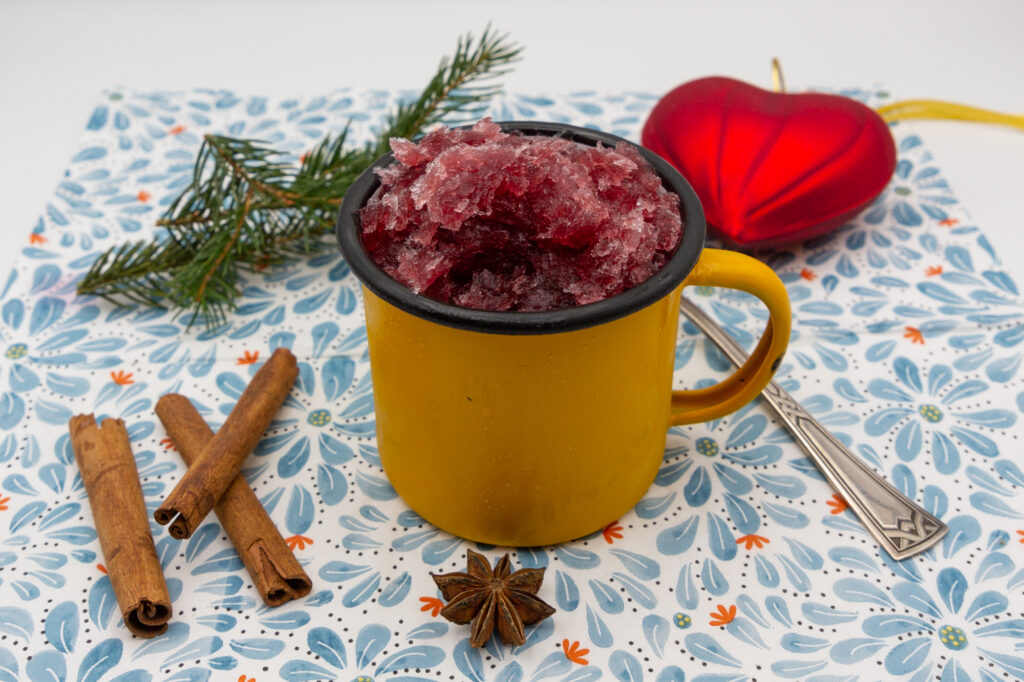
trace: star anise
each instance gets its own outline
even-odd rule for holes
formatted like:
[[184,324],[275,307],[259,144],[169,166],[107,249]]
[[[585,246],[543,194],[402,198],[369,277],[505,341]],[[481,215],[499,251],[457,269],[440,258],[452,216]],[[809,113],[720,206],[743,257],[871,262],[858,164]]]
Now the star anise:
[[517,646],[525,643],[524,626],[536,623],[554,614],[556,610],[535,596],[541,585],[545,569],[521,569],[512,574],[508,553],[499,559],[492,570],[485,556],[467,549],[467,573],[430,574],[448,603],[439,613],[446,619],[457,624],[471,624],[470,644],[474,647],[483,647],[490,638],[496,626],[504,643]]

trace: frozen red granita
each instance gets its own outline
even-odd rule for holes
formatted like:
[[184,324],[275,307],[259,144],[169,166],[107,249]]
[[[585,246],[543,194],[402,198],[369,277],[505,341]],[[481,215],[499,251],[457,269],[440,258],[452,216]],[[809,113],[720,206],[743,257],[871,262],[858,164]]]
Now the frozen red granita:
[[657,174],[632,145],[620,143],[615,147],[583,145],[564,138],[503,133],[497,124],[486,118],[468,129],[437,128],[417,142],[392,138],[391,145],[396,162],[377,171],[381,185],[361,211],[362,239],[375,262],[391,276],[416,293],[459,306],[495,311],[544,311],[585,304],[611,297],[648,279],[666,263],[680,239],[682,228],[678,196],[666,190]]

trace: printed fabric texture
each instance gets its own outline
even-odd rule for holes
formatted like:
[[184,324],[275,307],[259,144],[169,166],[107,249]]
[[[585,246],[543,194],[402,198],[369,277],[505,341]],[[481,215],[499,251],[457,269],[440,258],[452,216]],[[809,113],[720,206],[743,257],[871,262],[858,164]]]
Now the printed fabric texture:
[[[442,603],[428,573],[464,570],[467,547],[495,559],[504,550],[468,543],[426,524],[395,495],[379,464],[360,289],[335,248],[247,278],[239,308],[221,328],[189,331],[168,311],[124,308],[75,295],[75,284],[99,252],[122,241],[149,237],[161,212],[190,180],[195,152],[207,131],[261,139],[298,157],[324,135],[352,121],[355,140],[366,140],[401,93],[338,91],[316,98],[276,100],[218,91],[136,92],[106,92],[10,275],[0,280],[0,680],[449,680],[771,680],[999,680],[1024,678],[1024,472],[1021,461],[1023,323],[1021,295],[992,246],[958,201],[912,123],[893,126],[900,160],[890,187],[860,218],[804,246],[762,255],[786,282],[794,311],[793,343],[777,378],[815,416],[896,486],[950,525],[947,538],[919,557],[896,563],[879,549],[764,405],[756,402],[723,420],[668,431],[663,465],[647,496],[629,514],[590,537],[556,547],[514,551],[513,566],[548,567],[540,596],[559,609],[512,649],[494,639],[481,651],[468,647],[468,631],[437,616]],[[315,583],[310,597],[266,609],[213,515],[185,542],[152,526],[175,609],[167,634],[151,640],[133,639],[121,623],[67,435],[67,418],[82,411],[125,419],[151,513],[185,471],[152,410],[159,395],[178,391],[193,398],[212,427],[218,427],[255,369],[278,346],[289,346],[300,359],[300,380],[243,472]],[[636,140],[655,95],[590,93],[502,97],[488,111],[496,119],[540,119],[589,125]],[[749,349],[767,314],[753,297],[725,290],[689,289],[689,295]],[[727,360],[689,324],[680,322],[676,384],[703,385],[731,371]],[[878,104],[885,93],[853,90],[842,93]]]

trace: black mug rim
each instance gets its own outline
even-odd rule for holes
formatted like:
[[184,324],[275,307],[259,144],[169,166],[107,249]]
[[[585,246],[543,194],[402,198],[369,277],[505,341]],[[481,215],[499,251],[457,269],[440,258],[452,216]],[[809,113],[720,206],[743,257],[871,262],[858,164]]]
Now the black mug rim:
[[683,234],[671,257],[661,269],[642,283],[619,294],[593,303],[549,311],[527,312],[478,310],[445,303],[415,293],[383,271],[372,258],[362,241],[359,212],[380,185],[375,170],[395,162],[390,152],[378,159],[352,183],[341,203],[336,225],[336,235],[341,252],[352,271],[365,287],[379,298],[412,315],[450,327],[483,333],[531,335],[567,332],[595,326],[627,316],[656,302],[677,288],[691,272],[703,250],[706,232],[705,216],[697,194],[681,174],[668,162],[653,152],[622,137],[596,130],[562,123],[531,121],[498,121],[502,131],[534,135],[560,136],[584,144],[614,146],[621,141],[631,145],[653,166],[666,188],[680,196]]

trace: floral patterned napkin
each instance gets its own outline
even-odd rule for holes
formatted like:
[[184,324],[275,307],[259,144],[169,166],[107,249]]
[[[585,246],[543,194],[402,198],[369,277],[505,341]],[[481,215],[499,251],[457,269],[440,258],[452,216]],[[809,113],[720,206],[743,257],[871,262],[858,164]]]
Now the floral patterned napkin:
[[[559,609],[514,650],[492,640],[483,651],[468,648],[467,631],[438,617],[441,601],[428,573],[461,569],[467,543],[429,526],[398,499],[379,466],[359,288],[335,250],[249,278],[238,313],[222,329],[188,334],[168,312],[119,308],[74,296],[75,282],[102,248],[150,233],[154,219],[189,179],[198,142],[206,131],[266,139],[298,157],[324,134],[353,120],[357,137],[366,137],[399,93],[339,91],[311,99],[275,100],[212,90],[173,92],[107,92],[2,290],[0,316],[0,680],[237,680],[402,679],[727,680],[810,679],[1002,680],[1024,678],[1024,484],[1019,423],[1024,406],[1021,358],[1024,324],[1019,289],[1001,267],[999,256],[954,196],[912,123],[893,127],[901,159],[889,189],[868,211],[833,235],[766,258],[786,282],[796,315],[791,349],[779,375],[783,385],[865,459],[951,527],[943,543],[923,555],[897,564],[882,554],[790,438],[757,402],[723,420],[669,431],[663,467],[650,491],[631,513],[591,536],[563,546],[517,551],[514,564],[549,568],[540,595]],[[280,344],[292,348],[303,364],[300,381],[244,473],[316,583],[311,596],[275,609],[263,607],[232,547],[212,517],[185,543],[153,528],[176,611],[166,636],[134,640],[121,624],[66,433],[68,416],[84,411],[126,419],[149,507],[155,507],[184,470],[151,409],[158,395],[177,390],[195,398],[211,425],[218,425],[261,360]],[[548,119],[590,125],[635,139],[653,95],[581,93],[553,96],[510,96],[493,104],[494,118]],[[748,346],[766,317],[752,298],[734,292],[700,289],[687,292]],[[728,362],[684,322],[676,357],[677,384],[693,386],[729,372]],[[869,101],[880,93],[846,92]]]

